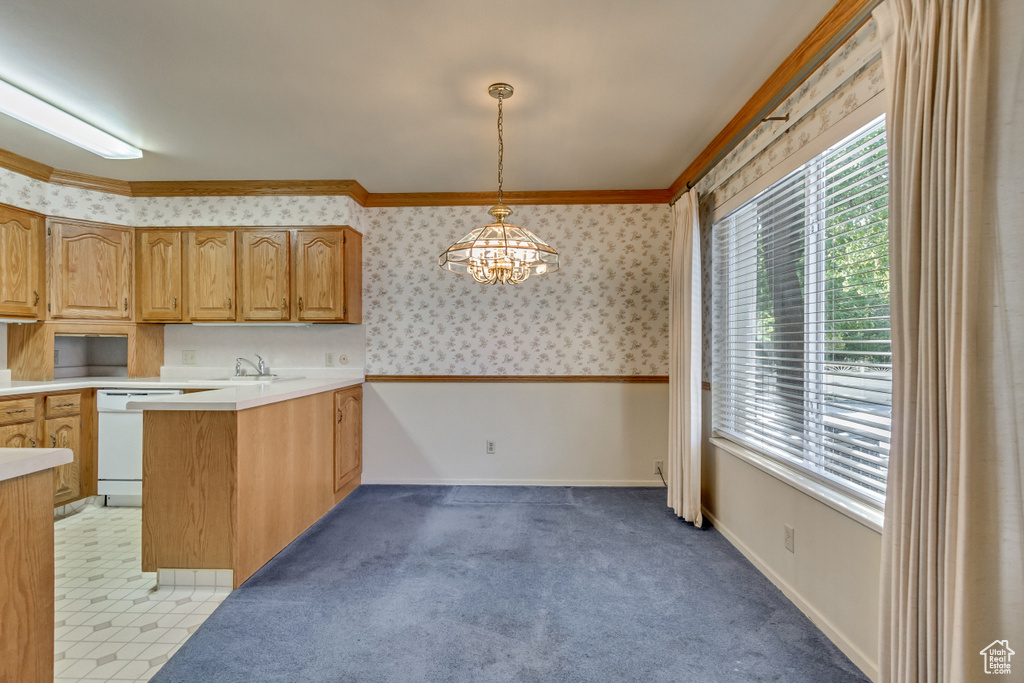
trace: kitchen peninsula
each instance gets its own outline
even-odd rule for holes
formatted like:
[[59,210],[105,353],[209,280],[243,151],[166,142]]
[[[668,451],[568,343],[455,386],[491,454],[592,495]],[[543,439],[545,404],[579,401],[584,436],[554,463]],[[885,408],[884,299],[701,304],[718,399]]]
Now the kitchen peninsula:
[[73,455],[69,449],[0,448],[0,536],[0,635],[0,680],[22,683],[48,683],[54,680],[54,538],[52,508],[53,469],[70,463]]
[[233,570],[232,586],[237,587],[359,485],[361,472],[362,379],[290,379],[141,401],[128,406],[144,410],[143,479],[143,570]]

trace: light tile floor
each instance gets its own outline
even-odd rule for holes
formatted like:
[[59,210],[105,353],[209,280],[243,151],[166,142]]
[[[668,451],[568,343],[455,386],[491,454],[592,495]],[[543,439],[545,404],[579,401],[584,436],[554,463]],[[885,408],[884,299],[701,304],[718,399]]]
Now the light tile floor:
[[148,681],[229,594],[226,588],[173,587],[157,590],[156,573],[141,572],[141,508],[88,507],[74,515],[55,521],[55,587],[55,683],[69,683],[73,681]]

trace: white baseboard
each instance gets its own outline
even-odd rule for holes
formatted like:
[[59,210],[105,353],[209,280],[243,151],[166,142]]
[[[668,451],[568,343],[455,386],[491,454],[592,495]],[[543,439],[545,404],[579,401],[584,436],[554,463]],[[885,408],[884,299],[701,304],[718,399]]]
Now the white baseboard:
[[720,523],[706,508],[702,508],[703,514],[721,534],[749,560],[763,574],[777,587],[857,666],[873,681],[878,681],[879,675],[877,662],[873,661],[813,606],[796,590],[784,580],[756,553],[731,531]]
[[360,480],[362,484],[395,485],[457,485],[500,486],[569,486],[592,487],[654,487],[665,488],[660,479],[646,480],[567,480],[533,479],[422,479],[401,477],[373,478],[364,477]]

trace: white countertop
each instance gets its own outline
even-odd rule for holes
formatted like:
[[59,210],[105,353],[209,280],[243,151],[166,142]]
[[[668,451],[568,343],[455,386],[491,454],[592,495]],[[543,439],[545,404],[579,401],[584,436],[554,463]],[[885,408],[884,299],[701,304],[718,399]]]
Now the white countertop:
[[73,454],[70,449],[62,448],[0,448],[0,481],[5,481],[69,463],[73,461]]
[[94,378],[73,378],[44,381],[13,381],[10,386],[0,387],[0,397],[16,395],[102,388],[125,389],[158,388],[163,389],[209,389],[223,387],[227,382],[223,380],[166,380],[159,377],[146,378],[96,377]]
[[[239,382],[232,382],[232,386],[224,387],[223,381],[218,385],[224,388],[196,393],[153,397],[129,402],[126,407],[131,410],[218,411],[238,411],[362,384],[363,378],[348,378],[281,379],[265,383],[247,382],[239,386]],[[192,388],[200,387],[201,383],[192,382],[188,386]]]
[[237,411],[360,384],[365,380],[362,371],[357,369],[350,372],[345,376],[280,378],[272,382],[259,382],[254,380],[167,378],[135,378],[113,377],[74,378],[45,381],[13,381],[9,387],[0,387],[0,398],[7,396],[91,389],[179,389],[204,390],[196,393],[155,397],[131,402],[128,408],[147,410],[194,410]]

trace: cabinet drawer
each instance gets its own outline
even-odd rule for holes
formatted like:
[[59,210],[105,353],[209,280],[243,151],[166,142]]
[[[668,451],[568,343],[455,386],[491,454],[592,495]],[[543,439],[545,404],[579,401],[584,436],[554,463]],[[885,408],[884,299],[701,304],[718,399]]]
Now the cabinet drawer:
[[66,416],[79,415],[81,408],[81,394],[68,394],[66,395],[53,395],[45,397],[45,418],[52,418]]
[[0,425],[4,425],[17,424],[34,421],[36,418],[35,399],[31,398],[25,398],[0,402]]

